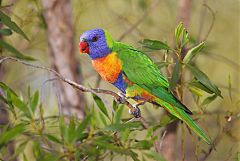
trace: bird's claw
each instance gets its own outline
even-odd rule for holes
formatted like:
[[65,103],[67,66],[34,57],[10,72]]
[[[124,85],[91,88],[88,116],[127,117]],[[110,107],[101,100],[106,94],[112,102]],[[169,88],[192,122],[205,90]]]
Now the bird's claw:
[[139,103],[133,105],[133,109],[129,109],[129,113],[131,114],[136,118],[140,118],[141,116],[141,112],[139,108],[138,107],[138,106],[143,105],[147,102],[143,101]]
[[124,104],[126,101],[126,96],[121,92],[116,93],[118,94],[119,98],[115,100],[117,101],[115,102],[118,102],[120,104]]
[[140,118],[141,117],[141,113],[140,109],[136,106],[135,105],[133,109],[129,109],[129,113],[135,117],[136,118]]

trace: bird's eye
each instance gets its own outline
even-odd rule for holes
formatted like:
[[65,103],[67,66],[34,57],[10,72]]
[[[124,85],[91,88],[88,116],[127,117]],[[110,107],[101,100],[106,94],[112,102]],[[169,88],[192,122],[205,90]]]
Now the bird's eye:
[[91,41],[94,42],[96,42],[98,39],[98,37],[96,36],[94,36]]

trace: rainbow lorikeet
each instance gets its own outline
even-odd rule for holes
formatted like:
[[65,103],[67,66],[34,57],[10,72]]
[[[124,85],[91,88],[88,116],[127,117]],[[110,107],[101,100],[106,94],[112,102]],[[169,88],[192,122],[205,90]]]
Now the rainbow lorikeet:
[[[192,112],[184,105],[168,90],[169,86],[168,80],[162,75],[158,68],[149,57],[142,52],[128,45],[113,40],[109,33],[105,30],[101,29],[94,29],[84,32],[81,36],[79,45],[80,49],[80,53],[87,53],[90,57],[92,61],[93,66],[103,79],[108,82],[112,84],[128,97],[132,98],[137,101],[154,102],[163,107],[171,114],[183,121],[200,137],[210,145],[210,141],[203,131],[199,128],[188,114],[192,114]],[[136,117],[140,117],[140,111],[137,107],[136,110],[132,114]]]

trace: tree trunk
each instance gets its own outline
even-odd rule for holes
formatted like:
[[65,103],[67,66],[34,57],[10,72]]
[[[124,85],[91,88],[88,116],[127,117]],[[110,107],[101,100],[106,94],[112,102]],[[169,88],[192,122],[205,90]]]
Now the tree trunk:
[[[42,0],[44,17],[47,25],[47,35],[49,46],[49,50],[51,54],[53,61],[53,65],[58,72],[63,76],[71,80],[81,83],[82,79],[81,74],[78,68],[79,63],[77,61],[75,57],[74,50],[75,45],[74,42],[74,35],[72,19],[72,9],[70,0]],[[66,84],[61,83],[61,90],[60,94],[61,102],[60,102],[63,108],[64,112],[76,112],[80,118],[84,117],[84,99],[82,94],[74,89],[70,86]]]
[[179,0],[179,4],[178,8],[179,6],[178,12],[177,23],[181,22],[179,21],[183,22],[184,27],[187,28],[189,27],[190,20],[191,10],[191,4],[192,0]]
[[[166,133],[162,144],[161,151],[161,152],[166,160],[169,161],[175,161],[176,159],[177,153],[175,152],[181,150],[176,150],[177,148],[177,130],[179,122],[180,121],[174,121],[174,122],[168,125],[167,126],[165,130],[166,130]],[[182,22],[185,28],[188,28],[190,20],[191,6],[191,0],[179,0],[178,9],[177,19],[177,23]],[[185,54],[186,54],[184,49],[181,54],[181,58],[184,58]],[[182,153],[182,160],[184,160],[184,150]]]

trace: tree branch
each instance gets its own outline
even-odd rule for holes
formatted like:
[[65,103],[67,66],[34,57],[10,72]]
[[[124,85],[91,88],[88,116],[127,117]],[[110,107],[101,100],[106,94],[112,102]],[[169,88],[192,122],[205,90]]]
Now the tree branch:
[[[54,70],[49,68],[38,65],[32,64],[16,58],[12,57],[5,57],[1,59],[0,60],[0,65],[4,62],[8,60],[14,61],[30,67],[44,70],[49,72],[53,74],[59,78],[62,81],[70,85],[76,89],[81,91],[82,92],[89,92],[95,94],[101,93],[104,94],[110,95],[114,97],[119,103],[127,105],[127,106],[133,113],[134,109],[134,106],[126,100],[123,96],[116,93],[112,91],[98,88],[88,88],[84,86],[66,78],[65,78],[60,74]],[[140,119],[140,120],[144,125],[145,128],[148,128],[148,126],[143,118]]]
[[[40,69],[44,70],[53,74],[57,77],[50,79],[49,79],[42,84],[43,87],[44,85],[44,84],[50,81],[53,81],[58,79],[70,85],[74,88],[81,91],[82,92],[89,92],[95,94],[100,94],[98,93],[110,95],[114,97],[120,104],[124,104],[132,111],[130,112],[134,112],[135,108],[131,103],[129,103],[124,96],[116,93],[112,91],[98,88],[88,88],[71,80],[65,78],[60,74],[54,70],[49,68],[38,65],[32,64],[16,58],[12,57],[5,57],[1,59],[0,60],[0,65],[1,65],[6,61],[11,60],[9,61],[14,61],[29,67]],[[136,119],[140,121],[145,129],[149,129],[149,126],[146,120],[141,116],[142,117],[136,118]],[[156,149],[158,145],[154,145]]]

